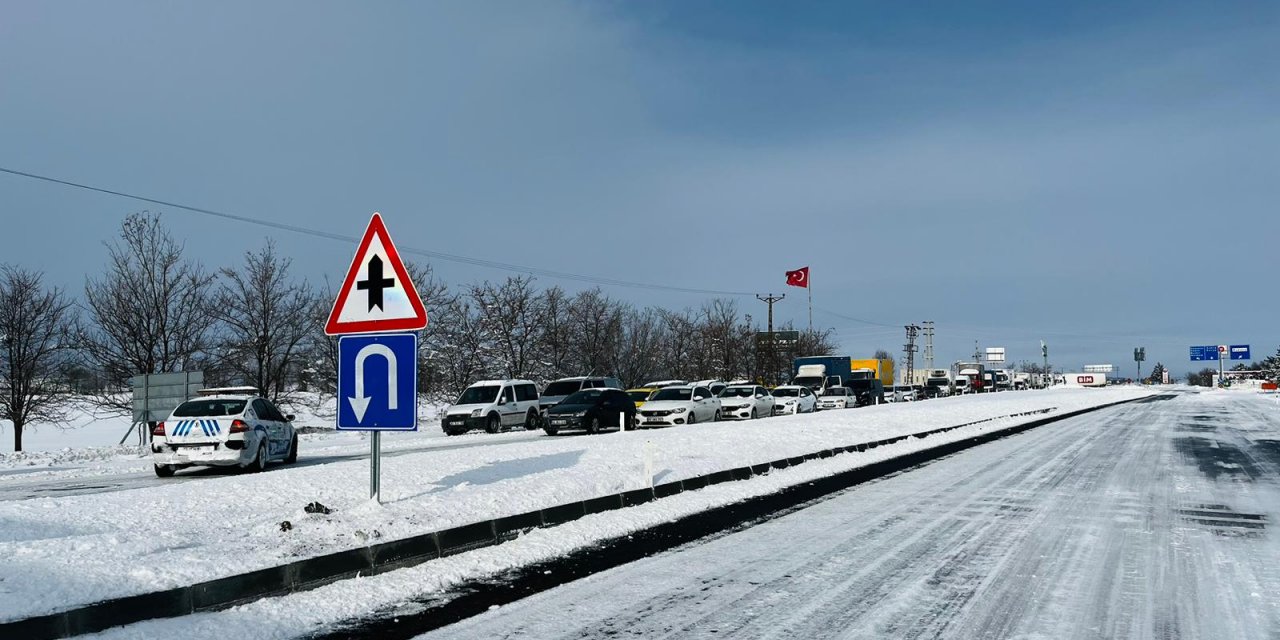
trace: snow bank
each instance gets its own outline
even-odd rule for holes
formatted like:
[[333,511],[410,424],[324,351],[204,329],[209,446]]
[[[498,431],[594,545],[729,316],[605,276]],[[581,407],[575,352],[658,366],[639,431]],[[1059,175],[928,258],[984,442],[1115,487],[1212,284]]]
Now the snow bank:
[[[47,498],[0,504],[0,553],[9,560],[0,569],[0,621],[43,614],[105,599],[164,589],[280,564],[297,559],[640,487],[871,440],[1051,407],[1064,412],[1149,394],[1140,388],[1071,389],[972,396],[762,420],[605,435],[549,438],[464,449],[430,450],[383,459],[383,505],[367,500],[368,461],[360,460],[290,469],[278,467],[264,474],[208,478],[159,488],[94,495]],[[880,459],[887,453],[881,450],[832,458],[848,468]],[[959,439],[1013,423],[1002,421],[949,432],[945,439]],[[302,507],[316,500],[334,509],[332,515],[306,514]],[[943,438],[901,443],[898,452],[938,445]],[[647,456],[654,474],[644,477]],[[737,484],[758,486],[764,477]]]

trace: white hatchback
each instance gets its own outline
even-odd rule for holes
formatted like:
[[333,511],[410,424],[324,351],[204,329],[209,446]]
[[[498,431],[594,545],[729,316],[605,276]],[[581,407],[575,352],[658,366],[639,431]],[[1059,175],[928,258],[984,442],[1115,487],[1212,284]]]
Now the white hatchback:
[[234,466],[261,472],[269,462],[278,461],[288,464],[297,461],[298,441],[292,415],[284,415],[267,399],[255,396],[226,394],[203,397],[186,401],[178,406],[164,422],[157,423],[152,431],[152,455],[156,476],[171,477],[177,469],[193,465],[216,466]]

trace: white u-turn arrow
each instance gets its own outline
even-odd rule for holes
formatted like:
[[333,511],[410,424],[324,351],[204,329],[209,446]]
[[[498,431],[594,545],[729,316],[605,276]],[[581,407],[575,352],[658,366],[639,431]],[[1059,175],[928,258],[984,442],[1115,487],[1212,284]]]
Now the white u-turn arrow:
[[364,389],[364,362],[372,355],[382,355],[388,361],[388,383],[387,406],[390,411],[398,409],[397,384],[397,362],[395,354],[389,346],[374,343],[363,347],[357,354],[355,361],[355,397],[348,397],[349,402],[358,422],[362,422],[371,399],[365,396]]

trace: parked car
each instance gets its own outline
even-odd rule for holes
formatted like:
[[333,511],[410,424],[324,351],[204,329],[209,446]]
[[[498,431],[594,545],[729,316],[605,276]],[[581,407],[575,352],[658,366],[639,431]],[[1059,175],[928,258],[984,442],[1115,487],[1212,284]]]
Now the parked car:
[[681,386],[689,384],[687,381],[681,380],[658,380],[644,383],[641,386],[645,388],[660,388],[670,386]]
[[845,387],[832,387],[824,391],[818,398],[818,404],[817,408],[821,410],[842,409],[854,407],[856,402],[852,391]]
[[577,376],[557,380],[548,384],[541,394],[540,401],[540,407],[543,413],[550,407],[558,403],[579,390],[591,388],[610,388],[621,389],[623,386],[617,378],[605,377]]
[[713,395],[718,397],[723,390],[729,385],[721,380],[702,380],[690,383],[697,386],[705,386],[711,391]]
[[772,394],[762,386],[749,384],[728,386],[718,395],[721,402],[721,419],[753,419],[772,415],[775,401]]
[[807,387],[796,385],[784,385],[773,389],[772,393],[775,398],[775,403],[774,414],[787,414],[810,413],[816,410],[817,402],[815,394]]
[[713,395],[707,387],[690,385],[660,388],[640,409],[640,426],[658,427],[716,421],[721,418],[721,401]]
[[598,433],[605,427],[621,428],[624,424],[629,428],[634,428],[637,411],[634,401],[624,392],[618,389],[604,389],[590,388],[572,394],[559,403],[548,409],[543,430],[549,435],[555,435],[561,431],[581,429],[590,434]]
[[230,390],[215,393],[181,403],[165,421],[157,423],[153,428],[151,449],[155,475],[164,478],[173,476],[177,469],[195,465],[208,466],[233,466],[254,471],[263,471],[269,462],[278,461],[289,465],[298,459],[298,438],[292,422],[295,416],[282,414],[274,404],[257,394],[256,390],[243,394]]
[[446,410],[445,417],[441,422],[442,430],[448,435],[459,435],[473,429],[482,428],[489,433],[496,433],[506,428],[520,426],[530,430],[541,427],[542,419],[539,409],[539,396],[535,383],[528,380],[488,380],[474,383],[461,393],[456,402]]
[[922,390],[912,385],[899,385],[896,389],[897,402],[911,402],[923,399]]
[[886,385],[884,389],[883,401],[889,403],[896,402],[899,398],[899,391],[902,387],[895,385]]
[[639,388],[628,389],[624,392],[631,398],[637,409],[655,393],[659,389],[655,387],[643,387]]

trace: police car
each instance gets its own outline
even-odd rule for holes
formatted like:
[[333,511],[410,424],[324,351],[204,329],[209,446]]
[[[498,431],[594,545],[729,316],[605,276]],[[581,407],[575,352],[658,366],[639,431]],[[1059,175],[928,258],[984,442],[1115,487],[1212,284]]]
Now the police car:
[[200,397],[181,403],[164,422],[157,423],[152,430],[152,454],[156,476],[171,477],[177,469],[193,465],[216,466],[233,466],[260,472],[271,462],[293,463],[297,460],[298,438],[292,423],[293,415],[284,415],[268,400],[259,396],[257,389],[250,387],[201,389]]

